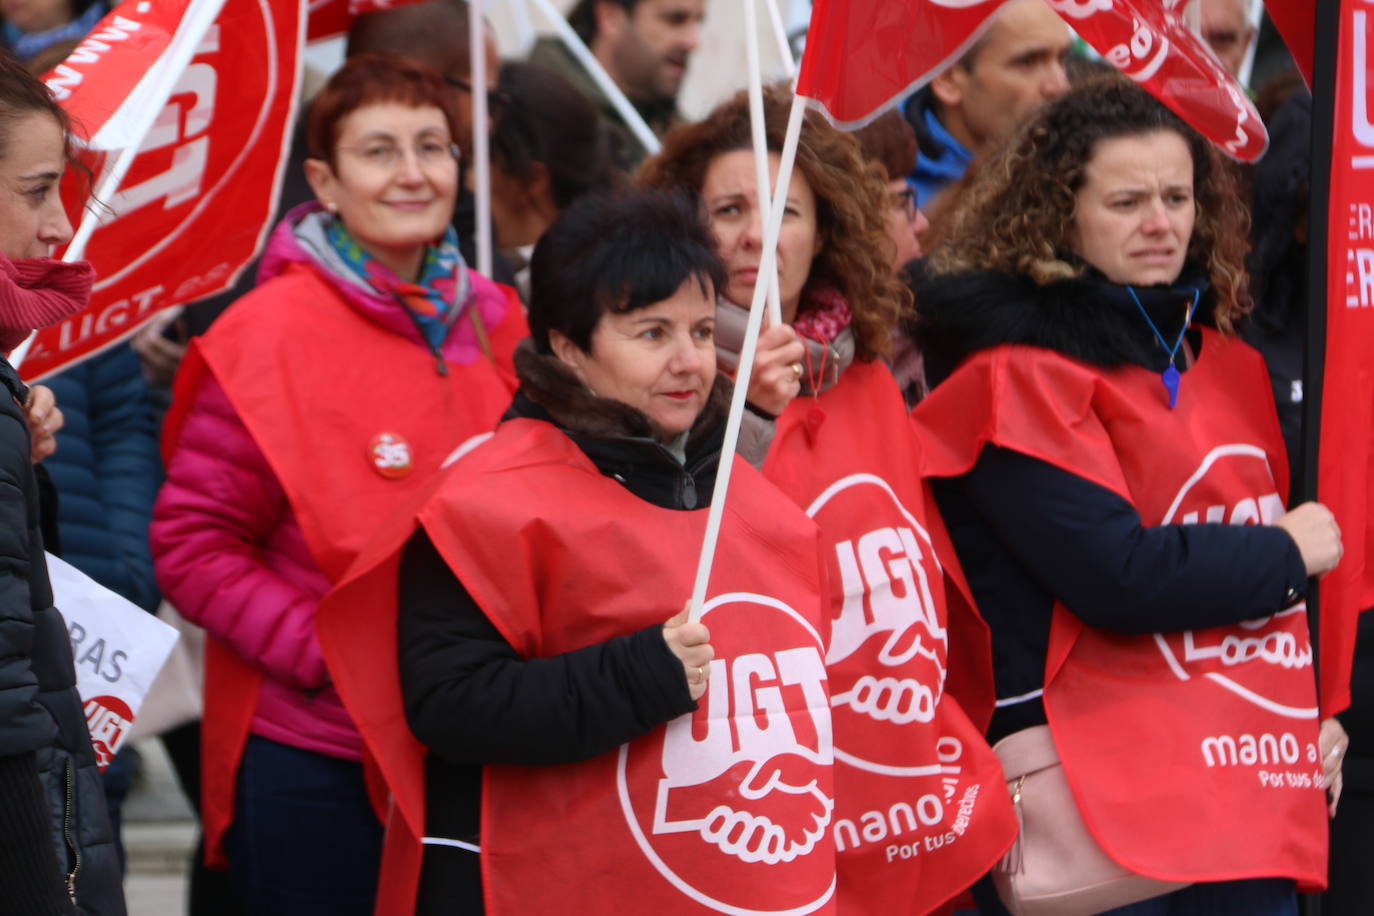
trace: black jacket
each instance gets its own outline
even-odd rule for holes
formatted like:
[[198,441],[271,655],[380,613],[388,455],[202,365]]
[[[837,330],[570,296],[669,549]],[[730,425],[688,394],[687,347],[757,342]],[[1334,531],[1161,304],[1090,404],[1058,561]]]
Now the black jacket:
[[[479,845],[481,767],[485,764],[549,765],[585,760],[615,748],[695,708],[678,662],[666,645],[658,625],[550,658],[523,660],[484,615],[421,529],[403,551],[399,580],[398,652],[406,714],[414,734],[431,750],[426,767],[426,834]],[[630,407],[591,395],[555,358],[536,355],[526,343],[515,355],[521,386],[506,416],[551,422],[571,437],[604,475],[614,478],[638,497],[660,507],[687,510],[708,505],[719,457],[730,386],[721,380],[686,444],[685,464],[656,440],[651,421]],[[481,913],[477,856],[428,845],[417,912]]]
[[[1275,527],[1214,524],[1144,526],[1134,507],[1110,490],[1049,464],[1008,449],[987,446],[967,475],[933,483],[937,501],[981,612],[991,628],[997,697],[1018,698],[1041,688],[1053,606],[1056,599],[1091,626],[1128,633],[1150,633],[1228,624],[1280,610],[1303,593],[1307,580],[1299,551],[1289,534]],[[967,355],[1005,342],[1041,346],[1104,368],[1133,364],[1161,371],[1169,361],[1125,289],[1098,279],[1061,281],[1040,288],[1025,278],[986,273],[917,279],[918,335],[932,388],[942,382]],[[1164,288],[1137,290],[1162,336],[1176,339],[1190,294]],[[991,740],[1046,720],[1041,703],[1033,701],[998,708],[988,732]],[[1196,323],[1210,324],[1210,297],[1203,296]]]
[[1303,473],[1300,440],[1302,423],[1304,354],[1308,299],[1308,249],[1305,241],[1310,173],[1311,94],[1300,88],[1278,109],[1267,124],[1271,145],[1253,171],[1251,250],[1246,262],[1255,309],[1248,317],[1242,335],[1265,357],[1289,456],[1291,492],[1296,492]]
[[72,913],[69,893],[74,895],[80,912],[99,916],[122,916],[125,911],[120,876],[103,792],[75,680],[72,652],[65,623],[54,605],[44,557],[37,485],[31,461],[29,430],[21,406],[28,392],[9,363],[0,359],[0,606],[0,912],[29,914]]

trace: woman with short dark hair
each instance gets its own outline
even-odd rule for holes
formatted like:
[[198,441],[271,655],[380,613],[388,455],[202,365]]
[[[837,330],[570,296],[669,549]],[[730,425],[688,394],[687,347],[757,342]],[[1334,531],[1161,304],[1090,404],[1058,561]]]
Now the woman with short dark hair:
[[[1014,779],[1035,777],[1016,763],[1036,755],[1041,769],[1057,757],[1093,840],[1126,871],[1173,883],[1138,892],[1111,913],[1295,914],[1294,884],[1325,881],[1322,782],[1337,781],[1345,737],[1334,724],[1318,730],[1312,647],[1301,602],[1309,578],[1334,568],[1341,554],[1339,530],[1328,509],[1312,502],[1285,512],[1286,461],[1261,357],[1233,335],[1247,304],[1243,263],[1246,214],[1218,150],[1142,89],[1115,75],[1080,86],[1043,108],[990,160],[960,202],[948,241],[931,253],[917,287],[918,331],[933,392],[914,411],[929,440],[927,471],[936,477],[936,495],[992,638],[998,701],[989,731]],[[1011,868],[999,875],[1005,889],[1017,878]],[[1241,744],[1235,758],[1218,749]]]
[[[675,196],[638,191],[579,199],[543,236],[534,251],[529,340],[516,351],[520,390],[493,438],[457,462],[423,507],[383,534],[383,546],[325,608],[326,641],[341,658],[363,658],[390,616],[377,608],[397,602],[397,668],[342,682],[397,796],[396,863],[423,841],[417,913],[543,913],[579,904],[593,911],[686,912],[705,894],[773,912],[815,906],[831,893],[829,713],[823,685],[820,566],[814,527],[747,464],[736,459],[703,620],[688,623],[685,611],[720,458],[731,385],[714,368],[715,289],[726,281],[709,233],[690,204]],[[428,751],[421,780],[419,754],[395,728],[398,710],[376,688],[398,678],[405,719]],[[414,888],[400,885],[384,902],[407,913]]]

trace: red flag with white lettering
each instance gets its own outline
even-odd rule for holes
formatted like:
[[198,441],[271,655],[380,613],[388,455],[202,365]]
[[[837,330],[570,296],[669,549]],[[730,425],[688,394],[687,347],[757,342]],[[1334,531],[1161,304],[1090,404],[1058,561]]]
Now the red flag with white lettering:
[[[836,125],[849,128],[861,126],[884,108],[934,77],[960,56],[984,21],[1002,5],[1001,0],[816,0],[796,92],[814,100]],[[1182,21],[1183,0],[1047,0],[1050,6],[1112,64],[1138,82],[1231,156],[1249,162],[1259,157],[1267,146],[1267,135],[1253,106],[1200,38]]]
[[[125,0],[45,79],[88,137],[87,159],[95,172],[97,189],[122,150],[137,142],[138,152],[115,192],[92,204],[102,218],[83,254],[96,267],[97,278],[90,308],[38,334],[21,370],[30,381],[71,365],[128,336],[159,310],[226,290],[255,255],[272,216],[296,106],[304,16],[300,0],[224,0],[212,24],[204,25],[221,0]],[[159,79],[176,81],[148,131],[137,123],[162,97],[156,86]],[[72,180],[65,195],[75,225],[83,214]]]
[[[1374,24],[1369,3],[1346,0],[1340,4],[1339,47],[1322,53],[1336,53],[1335,117],[1331,159],[1327,240],[1326,353],[1321,409],[1321,437],[1318,462],[1318,498],[1334,512],[1341,527],[1344,552],[1340,564],[1321,581],[1320,679],[1323,714],[1328,715],[1349,705],[1349,680],[1358,611],[1374,606],[1374,533],[1370,533],[1374,446],[1369,421],[1369,406],[1374,400],[1374,369],[1368,361],[1369,340],[1374,339],[1374,123],[1371,118],[1370,52],[1374,44]],[[1327,164],[1316,162],[1314,170]]]

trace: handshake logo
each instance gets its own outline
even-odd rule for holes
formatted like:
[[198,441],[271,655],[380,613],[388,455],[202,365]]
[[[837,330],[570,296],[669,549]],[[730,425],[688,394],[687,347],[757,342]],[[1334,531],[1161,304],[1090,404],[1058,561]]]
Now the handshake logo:
[[[822,643],[816,630],[790,607],[765,596],[738,593],[718,597],[707,603],[704,620],[711,628],[718,657],[711,665],[708,689],[697,712],[670,722],[660,736],[622,747],[618,773],[621,805],[641,850],[663,876],[689,897],[720,912],[806,912],[821,905],[833,891],[833,857],[819,853],[813,868],[807,858],[828,844],[834,804],[831,783],[833,744]],[[775,646],[767,652],[731,650]]]

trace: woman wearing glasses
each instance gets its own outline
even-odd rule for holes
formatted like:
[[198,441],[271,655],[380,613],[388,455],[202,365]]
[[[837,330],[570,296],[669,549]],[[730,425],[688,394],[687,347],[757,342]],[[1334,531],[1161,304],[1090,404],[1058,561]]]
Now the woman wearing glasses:
[[315,606],[352,559],[379,518],[426,481],[465,440],[492,429],[515,389],[511,352],[528,330],[514,294],[465,268],[449,223],[459,182],[450,94],[437,75],[396,55],[366,54],[350,59],[317,96],[309,112],[307,177],[318,199],[291,211],[270,240],[255,291],[238,301],[192,349],[178,376],[168,429],[169,465],[150,534],[160,583],[167,598],[209,633],[203,774],[207,848],[210,864],[226,864],[249,912],[371,913],[382,832],[368,802],[361,764],[361,741],[335,690],[314,631]]

